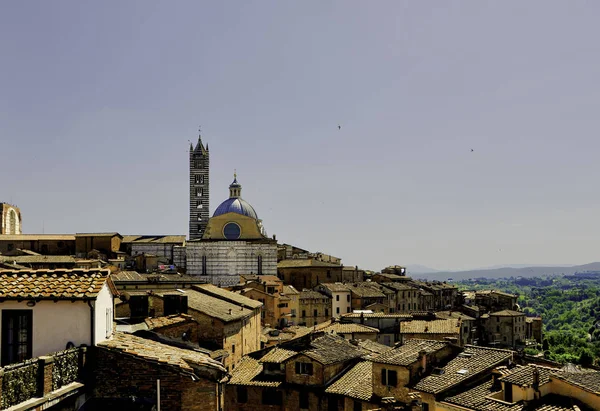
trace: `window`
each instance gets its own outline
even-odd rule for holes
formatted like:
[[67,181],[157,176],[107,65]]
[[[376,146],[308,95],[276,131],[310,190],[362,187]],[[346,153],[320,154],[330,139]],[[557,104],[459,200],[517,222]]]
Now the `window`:
[[275,292],[275,287],[267,287],[267,293],[272,294],[276,293]]
[[295,372],[296,374],[307,375],[313,375],[313,364],[311,363],[295,362]]
[[331,270],[327,270],[327,278],[331,278]]
[[201,188],[196,188],[196,195],[197,197],[201,197],[203,194],[203,189]]
[[340,314],[340,307],[336,307],[336,314]]
[[106,335],[105,333],[106,338],[109,338],[111,336],[112,332],[113,321],[112,320],[112,308],[106,308]]
[[497,332],[500,332],[500,326],[497,326],[496,329]]
[[350,302],[350,294],[347,294],[347,302]]
[[2,312],[2,367],[9,364],[21,362],[32,357],[32,310],[16,310],[4,309]]
[[317,317],[318,315],[318,310],[316,309],[314,309],[314,315],[312,316]]
[[201,270],[202,275],[207,275],[207,258],[206,256],[202,256],[202,272]]
[[347,307],[347,313],[350,313],[351,308],[349,307]]
[[325,310],[325,317],[328,317],[329,315],[329,311],[327,307]]
[[198,209],[202,209],[203,207],[202,201],[200,200],[199,200],[196,208]]
[[302,310],[302,316],[303,318],[306,317],[306,311],[304,310]]
[[164,315],[180,314],[182,313],[187,314],[187,295],[164,295]]
[[309,407],[309,393],[305,391],[301,391],[299,394],[299,408],[302,409],[308,409]]
[[14,244],[10,243],[7,246],[7,251],[11,251],[14,250]]
[[339,297],[341,296],[337,295],[336,296],[336,301],[339,301],[341,299]]
[[[262,261],[262,256],[259,255],[257,258],[257,271],[258,275],[262,275],[263,270]],[[268,291],[271,293],[273,293],[273,291]],[[275,290],[272,288],[271,288],[271,289]]]
[[233,355],[235,352],[235,344],[232,344],[231,349]]
[[362,411],[362,403],[359,401],[355,400],[353,406],[353,411]]
[[283,401],[283,397],[282,392],[276,390],[270,389],[265,389],[262,393],[262,404],[267,405],[282,405]]
[[429,404],[425,403],[422,403],[422,410],[425,411],[429,411]]
[[397,385],[397,372],[393,370],[382,369],[381,371],[381,375],[382,385],[394,387],[398,386]]
[[148,316],[148,300],[147,296],[133,295],[135,296],[131,296],[129,301],[130,315],[132,317],[144,317],[144,318]]
[[248,396],[247,387],[241,386],[237,386],[237,402],[240,403],[247,403],[248,399]]

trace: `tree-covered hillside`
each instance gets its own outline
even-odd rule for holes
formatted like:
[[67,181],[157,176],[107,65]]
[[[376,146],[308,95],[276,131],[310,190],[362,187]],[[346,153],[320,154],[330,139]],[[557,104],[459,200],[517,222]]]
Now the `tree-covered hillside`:
[[571,276],[523,278],[483,279],[464,280],[456,283],[461,290],[471,290],[494,289],[519,295],[518,304],[528,316],[539,316],[543,317],[544,339],[543,350],[546,358],[560,362],[570,362],[588,365],[598,361],[600,357],[600,272],[593,273],[579,273]]

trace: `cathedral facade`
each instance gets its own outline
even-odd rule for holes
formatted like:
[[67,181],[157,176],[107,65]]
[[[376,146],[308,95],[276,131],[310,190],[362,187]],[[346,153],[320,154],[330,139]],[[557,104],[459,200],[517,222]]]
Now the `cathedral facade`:
[[190,240],[186,245],[186,274],[205,276],[213,285],[226,286],[238,284],[242,274],[277,275],[277,243],[275,239],[268,238],[262,223],[253,207],[241,197],[242,186],[238,183],[236,174],[229,188],[229,197],[218,206],[210,219],[208,217],[208,178],[209,174],[208,151],[199,139],[198,145],[193,149],[194,155],[190,154]]

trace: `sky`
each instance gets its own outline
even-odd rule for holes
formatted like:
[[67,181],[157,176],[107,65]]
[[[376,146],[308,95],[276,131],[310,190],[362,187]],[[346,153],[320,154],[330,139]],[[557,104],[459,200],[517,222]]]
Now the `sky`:
[[600,30],[598,2],[530,1],[463,1],[447,2],[323,0],[283,1],[3,1],[0,6],[0,200],[21,208],[24,233],[63,233],[117,231],[123,234],[188,234],[188,146],[198,138],[198,126],[211,151],[210,212],[228,197],[228,187],[236,169],[244,198],[253,205],[269,233],[283,242],[341,257],[344,264],[375,270],[394,264],[420,264],[445,271],[509,264],[582,264],[598,260],[599,205]]

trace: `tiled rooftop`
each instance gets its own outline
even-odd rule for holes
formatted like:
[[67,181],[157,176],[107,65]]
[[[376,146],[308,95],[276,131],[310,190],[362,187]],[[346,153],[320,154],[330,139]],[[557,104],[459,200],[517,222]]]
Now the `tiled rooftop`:
[[525,316],[525,313],[512,310],[501,310],[501,311],[490,313],[490,316],[507,317]]
[[528,365],[529,366],[518,367],[512,370],[512,372],[502,377],[502,381],[523,387],[528,387],[533,385],[534,379],[534,370],[538,369],[539,375],[539,386],[544,385],[550,381],[550,373],[558,371],[555,369],[544,367],[539,367]]
[[437,320],[428,321],[420,320],[406,321],[400,323],[400,334],[456,334],[460,333],[460,322],[453,319],[441,319]]
[[491,398],[492,395],[501,391],[500,387],[493,388],[491,379],[470,389],[453,396],[446,398],[441,404],[448,403],[460,406],[470,410],[483,411],[579,411],[585,408],[577,407],[572,399],[555,395],[546,395],[539,400],[526,405],[522,400],[516,403],[508,403],[497,399]]
[[263,370],[263,365],[257,360],[248,356],[245,356],[230,373],[231,377],[227,384],[232,385],[244,385],[270,387],[277,387],[283,383],[281,381],[277,381],[254,379],[259,377]]
[[253,300],[238,293],[232,292],[221,288],[211,284],[204,284],[198,285],[192,287],[195,291],[224,300],[228,301],[235,304],[240,305],[246,308],[252,309],[257,308],[262,306],[261,302]]
[[189,322],[195,322],[195,320],[190,316],[186,314],[177,314],[173,315],[158,317],[148,318],[144,320],[149,329],[156,329],[178,324]]
[[300,292],[299,298],[302,300],[303,299],[328,299],[331,298],[327,296],[316,291],[305,289]]
[[400,314],[398,313],[388,314],[381,312],[376,312],[372,313],[355,313],[343,314],[342,317],[347,318],[361,318],[361,316],[365,318],[396,318],[411,319],[413,315],[407,314]]
[[444,367],[442,375],[430,375],[420,380],[414,387],[416,390],[436,394],[443,392],[476,376],[483,372],[488,372],[497,366],[513,358],[513,351],[479,347],[467,345],[464,351],[452,360]]
[[574,372],[560,371],[552,374],[551,378],[557,378],[564,381],[581,388],[587,391],[594,393],[600,393],[600,371],[590,370],[586,370],[585,369],[578,371]]
[[288,285],[284,285],[283,288],[283,293],[287,295],[295,295],[299,294],[299,291],[297,290],[292,286]]
[[172,243],[183,244],[186,239],[186,235],[159,235],[155,236],[149,235],[124,235],[121,243],[133,243],[137,244],[142,243]]
[[282,363],[293,356],[297,354],[297,352],[278,347],[276,347],[260,358],[259,363]]
[[52,300],[56,299],[81,300],[94,299],[107,281],[109,270],[97,269],[84,270],[80,269],[73,270],[61,269],[55,270],[0,270],[0,299],[48,299]]
[[199,276],[189,276],[178,274],[166,274],[162,273],[142,274],[135,271],[120,271],[111,274],[112,280],[116,283],[147,283],[151,281],[157,281],[161,283],[173,282],[178,283],[182,282],[201,283],[207,281]]
[[98,346],[110,350],[120,351],[155,363],[161,363],[179,368],[182,372],[193,373],[196,366],[205,366],[225,373],[226,371],[222,364],[204,354],[194,351],[175,347],[129,334],[117,332],[111,339],[99,343]]
[[78,261],[72,256],[64,255],[23,255],[21,256],[0,256],[0,261],[9,263],[24,264],[74,264]]
[[393,348],[373,341],[367,340],[358,340],[358,347],[365,351],[369,352],[368,356],[375,356],[383,353],[388,351]]
[[345,396],[356,399],[365,401],[369,401],[373,395],[372,384],[372,362],[368,361],[360,361],[340,378],[328,387],[325,392],[329,394],[335,394]]
[[341,283],[322,283],[319,285],[333,292],[348,292],[349,290],[349,286]]
[[357,283],[349,285],[351,292],[359,297],[364,298],[384,298],[385,294],[380,290],[374,286],[366,285],[362,285],[365,283]]
[[406,366],[418,361],[420,352],[424,351],[428,354],[430,354],[440,350],[448,346],[447,342],[424,340],[408,340],[405,344],[390,350],[378,356],[373,358],[373,362],[386,364]]
[[207,315],[221,320],[225,322],[234,321],[248,317],[253,314],[253,311],[235,304],[220,299],[209,295],[204,294],[193,289],[186,289],[184,294],[188,296],[188,309],[196,310]]
[[326,333],[330,333],[333,332],[337,334],[365,333],[377,333],[380,331],[376,328],[367,326],[361,324],[351,323],[343,323],[335,322],[320,329]]
[[328,267],[335,268],[335,267],[339,268],[341,265],[321,261],[314,259],[288,259],[282,260],[277,264],[277,269],[284,268],[290,268],[311,267]]
[[45,241],[75,241],[75,235],[69,234],[7,234],[3,234],[0,238],[1,241],[16,241],[14,242],[23,241],[38,241],[36,240]]
[[469,316],[459,311],[441,311],[435,313],[436,317],[440,318],[441,319],[459,319],[467,321],[475,321],[475,318]]
[[300,351],[305,355],[325,365],[341,362],[360,357],[366,353],[348,341],[341,337],[329,335],[325,335],[314,340],[310,344],[311,348],[306,350]]

